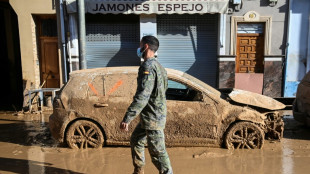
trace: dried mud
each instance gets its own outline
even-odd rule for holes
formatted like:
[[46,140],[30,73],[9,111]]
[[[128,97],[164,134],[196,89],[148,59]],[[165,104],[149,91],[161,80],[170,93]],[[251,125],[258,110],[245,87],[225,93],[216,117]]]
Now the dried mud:
[[[28,173],[32,174],[43,173],[103,173],[108,174],[131,173],[133,169],[131,161],[130,147],[104,147],[101,149],[92,149],[80,151],[70,149],[66,146],[57,144],[51,137],[48,127],[48,120],[49,114],[35,115],[13,116],[12,113],[1,113],[0,118],[0,174],[13,173]],[[308,173],[310,169],[310,129],[301,125],[294,120],[292,116],[284,116],[285,125],[284,137],[281,142],[265,141],[264,148],[257,150],[229,150],[221,148],[189,147],[167,148],[171,160],[174,173],[183,174],[189,174],[193,173],[197,174],[212,173],[216,174],[227,173],[237,174],[244,173],[268,173],[297,174]],[[145,170],[147,174],[157,173],[156,169],[152,164],[146,149],[146,166]]]
[[309,71],[303,79],[298,86],[297,92],[296,95],[296,104],[298,109],[297,112],[303,113],[305,117],[310,117],[310,82],[310,73]]
[[[123,133],[118,129],[118,125],[124,116],[129,105],[136,90],[137,67],[110,68],[112,67],[89,70],[82,70],[78,72],[71,73],[70,80],[61,92],[60,100],[64,108],[55,109],[53,119],[51,119],[51,130],[55,138],[61,142],[65,140],[65,132],[68,126],[78,119],[88,119],[99,124],[103,130],[107,145],[129,145],[130,133]],[[182,82],[191,88],[198,90],[189,101],[185,100],[167,100],[167,122],[165,131],[166,137],[166,142],[168,146],[197,146],[220,147],[223,142],[224,135],[228,127],[234,122],[242,120],[259,124],[261,129],[265,131],[264,127],[266,118],[264,114],[245,106],[234,105],[221,98],[221,93],[204,83],[182,72],[175,70],[167,69],[168,77],[178,82]],[[262,99],[255,102],[263,105],[263,99],[268,100],[271,105],[277,104],[273,99],[266,97],[261,97]],[[129,132],[132,132],[139,119],[140,118],[136,118],[129,128]],[[251,98],[252,94],[247,93],[246,98]],[[240,98],[239,94],[235,97]]]
[[280,102],[277,101],[270,97],[247,91],[246,91],[235,89],[229,95],[230,98],[236,102],[254,106],[271,110],[277,110],[284,109],[285,107],[285,105]]

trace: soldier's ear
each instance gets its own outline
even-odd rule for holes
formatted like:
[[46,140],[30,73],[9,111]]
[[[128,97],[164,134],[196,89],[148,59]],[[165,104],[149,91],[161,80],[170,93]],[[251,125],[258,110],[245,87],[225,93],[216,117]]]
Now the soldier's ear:
[[149,48],[149,46],[150,45],[146,44],[145,43],[143,51],[144,50],[145,50]]

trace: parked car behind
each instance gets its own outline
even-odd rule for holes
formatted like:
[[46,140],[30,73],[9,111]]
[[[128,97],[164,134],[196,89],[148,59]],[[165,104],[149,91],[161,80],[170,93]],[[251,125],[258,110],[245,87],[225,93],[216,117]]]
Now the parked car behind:
[[[229,148],[243,148],[254,149],[263,147],[264,139],[281,139],[283,135],[284,125],[281,117],[277,111],[285,107],[283,104],[271,98],[261,95],[245,91],[232,89],[226,89],[219,91],[213,88],[201,81],[183,72],[171,69],[166,69],[168,74],[167,106],[168,110],[165,132],[167,146],[214,146],[219,147],[223,145]],[[54,108],[53,113],[50,117],[50,129],[54,138],[61,142],[65,142],[72,148],[82,149],[91,147],[98,148],[104,145],[129,145],[130,133],[121,131],[118,126],[133,98],[137,84],[136,80],[138,71],[138,67],[106,67],[108,68],[91,69],[75,71],[70,74],[70,80],[61,90],[54,101]],[[135,119],[129,128],[129,132],[132,132],[139,119]]]
[[308,126],[310,126],[310,71],[309,71],[302,80],[298,86],[295,100],[293,104],[293,113],[294,119]]

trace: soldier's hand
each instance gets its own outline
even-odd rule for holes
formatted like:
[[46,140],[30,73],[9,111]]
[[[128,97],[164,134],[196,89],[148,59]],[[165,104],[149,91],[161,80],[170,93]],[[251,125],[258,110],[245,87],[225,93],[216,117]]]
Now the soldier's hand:
[[128,128],[129,124],[124,122],[121,122],[120,125],[120,129],[124,131],[128,131]]

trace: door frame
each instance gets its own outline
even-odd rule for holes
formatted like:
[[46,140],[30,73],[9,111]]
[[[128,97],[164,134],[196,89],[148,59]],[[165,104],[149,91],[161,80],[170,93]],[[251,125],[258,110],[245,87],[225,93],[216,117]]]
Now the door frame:
[[59,81],[60,87],[62,84],[62,73],[61,58],[59,50],[59,47],[58,36],[54,37],[50,37],[42,36],[42,27],[41,29],[42,20],[47,19],[53,19],[57,20],[57,18],[56,14],[41,14],[39,15],[33,15],[34,20],[36,28],[36,32],[37,48],[37,52],[39,63],[39,74],[40,82],[39,86],[41,86],[43,84],[44,80],[42,73],[43,64],[42,51],[42,43],[41,43],[43,39],[50,39],[52,40],[57,39],[58,52],[55,54],[58,54],[58,61],[59,77]]
[[237,41],[237,31],[238,23],[265,23],[265,27],[264,34],[265,38],[264,39],[264,55],[270,55],[271,45],[271,32],[272,25],[271,27],[272,21],[272,17],[270,16],[260,16],[257,12],[253,11],[249,11],[243,16],[232,16],[231,19],[231,37],[230,46],[231,44],[230,53],[232,55],[236,55]]

